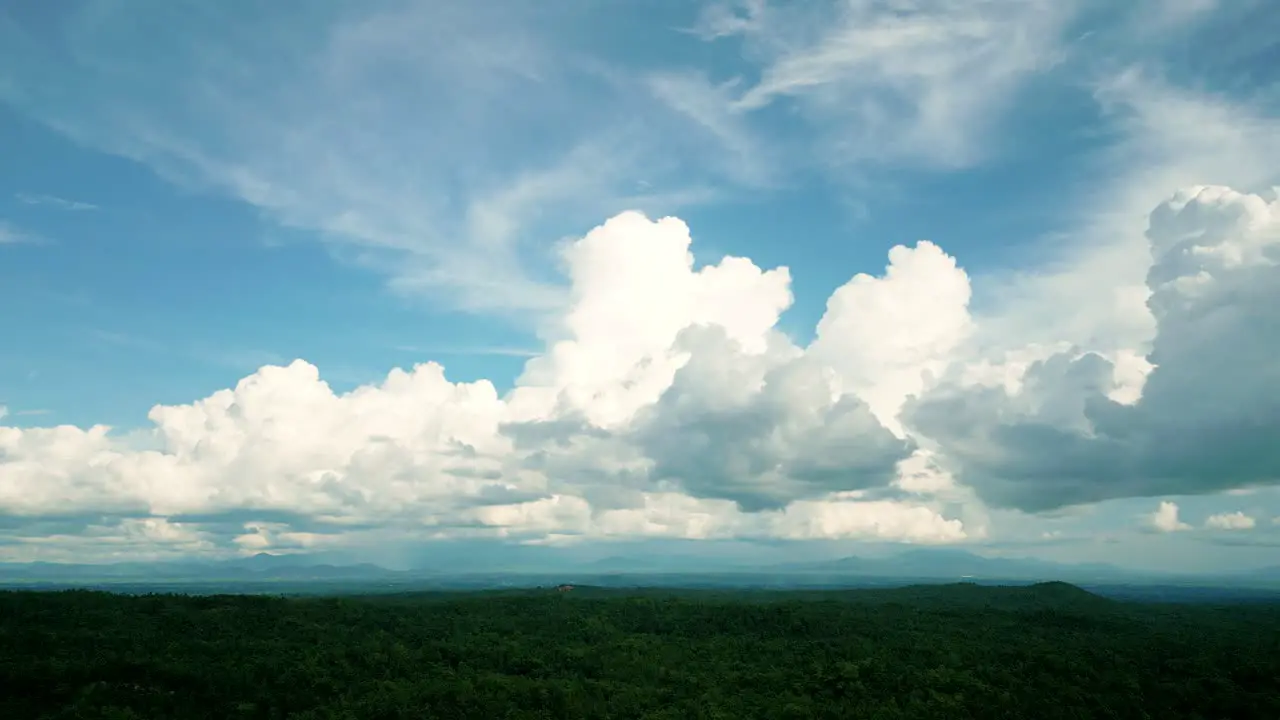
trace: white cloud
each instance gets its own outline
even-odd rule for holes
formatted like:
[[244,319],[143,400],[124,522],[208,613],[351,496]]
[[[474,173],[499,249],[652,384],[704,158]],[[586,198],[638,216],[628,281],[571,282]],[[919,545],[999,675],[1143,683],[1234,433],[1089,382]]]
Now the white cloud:
[[1242,488],[1235,488],[1227,491],[1223,494],[1230,496],[1237,497],[1253,495],[1259,491],[1259,488],[1253,487],[1246,487]]
[[0,219],[0,246],[34,242],[37,239],[33,236],[20,230],[13,224]]
[[1162,501],[1154,512],[1148,518],[1149,524],[1155,529],[1162,532],[1172,532],[1189,530],[1191,526],[1179,520],[1179,508],[1176,503],[1169,501]]
[[215,536],[192,525],[156,517],[142,518],[125,517],[84,523],[73,527],[12,535],[0,530],[0,542],[5,542],[5,559],[18,561],[37,560],[78,563],[141,560],[170,560],[197,555],[218,554],[219,548]]
[[713,161],[721,165],[726,176],[747,187],[766,187],[773,184],[783,162],[783,153],[771,143],[761,142],[743,115],[732,111],[733,94],[739,83],[735,80],[714,85],[701,73],[687,72],[681,73],[666,72],[653,74],[648,81],[649,88],[656,98],[677,113],[692,121],[702,136],[712,140],[723,149],[722,156],[713,156]]
[[741,2],[715,2],[707,4],[702,8],[698,22],[692,32],[705,40],[712,40],[739,35],[755,34],[761,32],[768,0],[741,0]]
[[886,486],[895,478],[897,463],[907,457],[913,448],[882,426],[862,399],[841,390],[830,369],[786,346],[765,354],[748,354],[719,332],[686,333],[679,345],[692,355],[656,404],[639,417],[635,432],[647,455],[654,459],[654,474],[661,479],[669,479],[694,496],[731,499],[750,510],[779,508],[796,499],[812,499],[831,492]]
[[345,538],[339,533],[317,533],[292,531],[287,523],[251,522],[243,524],[244,533],[234,537],[231,542],[244,554],[253,554],[265,551],[312,551],[342,544]]
[[24,430],[0,429],[0,446],[5,454],[0,500],[8,514],[115,512],[166,515],[237,511],[286,511],[318,516],[390,517],[422,503],[456,501],[504,490],[509,485],[475,477],[453,475],[451,454],[492,443],[501,403],[490,384],[454,385],[447,382],[438,366],[420,366],[410,373],[395,370],[381,387],[366,387],[344,396],[334,396],[309,364],[296,362],[287,367],[265,367],[236,386],[187,406],[157,406],[151,413],[157,450],[132,451],[111,438],[104,426],[84,431],[71,427]]
[[573,285],[571,304],[561,323],[551,329],[549,353],[528,363],[513,399],[525,419],[547,414],[556,402],[585,414],[588,421],[606,428],[628,421],[639,407],[655,402],[688,356],[672,348],[679,332],[693,324],[717,325],[749,353],[764,352],[768,333],[791,302],[790,275],[785,267],[763,272],[747,259],[728,257],[717,264],[694,271],[689,228],[675,217],[651,221],[639,213],[628,212],[615,217],[565,249],[564,256]]
[[832,294],[807,354],[835,370],[844,387],[866,401],[881,423],[901,434],[897,416],[906,397],[919,394],[947,368],[955,352],[968,337],[973,327],[968,312],[970,285],[966,273],[934,243],[921,242],[913,248],[899,246],[892,248],[883,278],[859,274]]
[[[1156,318],[1147,305],[1152,292],[1147,279],[1153,265],[1152,242],[1147,236],[1152,207],[1165,204],[1171,188],[1203,186],[1206,182],[1238,188],[1261,188],[1258,198],[1274,196],[1267,188],[1280,180],[1280,123],[1271,107],[1260,101],[1191,92],[1168,83],[1152,71],[1130,70],[1099,83],[1096,95],[1119,132],[1117,141],[1089,162],[1089,170],[1101,180],[1062,204],[1069,230],[1046,239],[1047,262],[1036,268],[981,275],[974,279],[973,337],[949,372],[951,382],[999,388],[1010,397],[1021,395],[1025,382],[1038,376],[1027,372],[1053,356],[1102,359],[1111,369],[1093,380],[1099,393],[1124,406],[1137,404],[1154,366],[1150,355],[1156,334]],[[1127,481],[1111,488],[1117,497],[1136,491]],[[1264,382],[1255,368],[1249,370],[1254,380]],[[1043,490],[1060,479],[1043,479]],[[1246,367],[1251,361],[1240,356],[1235,362]],[[1154,492],[1178,491],[1168,485]],[[1062,459],[1045,459],[1047,465]]]
[[595,513],[581,499],[558,496],[514,505],[479,508],[477,515],[485,525],[499,527],[499,534],[543,532],[563,543],[578,538],[671,538],[705,540],[739,538],[779,538],[793,540],[831,540],[850,539],[937,544],[958,542],[967,538],[963,522],[946,518],[928,505],[885,501],[863,501],[849,496],[857,493],[840,493],[824,499],[794,502],[782,509],[756,513],[743,513],[731,501],[694,498],[681,493],[648,493],[637,507],[606,509]]
[[918,449],[909,456],[898,463],[895,485],[904,491],[923,494],[934,494],[953,489],[955,480],[943,469],[937,465],[931,453],[926,450]]
[[1280,428],[1280,375],[1273,370],[1277,335],[1261,329],[1276,326],[1280,263],[1280,201],[1218,187],[1194,187],[1179,193],[1152,212],[1148,236],[1154,261],[1148,274],[1149,306],[1158,326],[1148,359],[1153,366],[1138,401],[1127,405],[1111,400],[1116,375],[1114,363],[1099,354],[1069,350],[1030,365],[1016,394],[1001,388],[972,388],[953,383],[911,405],[908,425],[945,448],[945,455],[960,467],[959,481],[974,485],[987,502],[1035,511],[1126,496],[1203,493],[1272,482],[1280,475],[1280,459],[1271,442]]
[[1045,349],[1040,359],[1068,347],[1099,353],[1118,365],[1126,361],[1120,356],[1146,356],[1155,333],[1155,320],[1146,305],[1150,292],[1146,277],[1152,263],[1150,243],[1146,236],[1151,210],[1180,188],[1216,184],[1246,190],[1264,189],[1280,180],[1280,119],[1269,109],[1254,102],[1191,91],[1172,84],[1153,73],[1134,68],[1096,81],[1095,95],[1118,138],[1086,164],[1088,180],[1062,200],[1060,208],[1066,230],[1044,239],[1046,259],[1036,267],[976,277],[977,344],[988,354],[1023,353],[1032,345]]
[[585,500],[574,496],[552,495],[545,498],[521,503],[489,506],[477,508],[474,512],[476,519],[483,525],[500,529],[498,534],[505,535],[511,528],[523,533],[557,534],[578,533],[586,531],[591,519],[591,508]]
[[793,98],[828,137],[823,146],[827,161],[906,160],[947,167],[969,166],[983,157],[982,145],[994,122],[1029,76],[1052,67],[1060,58],[1064,31],[1077,3],[1016,0],[980,2],[942,0],[889,4],[867,0],[851,0],[833,3],[795,5],[749,2],[741,13],[731,4],[716,4],[704,15],[700,33],[707,39],[741,36],[748,57],[761,61],[760,79],[732,103],[737,112],[751,112]]
[[[775,328],[791,300],[790,273],[731,257],[698,269],[692,260],[689,228],[680,220],[623,212],[562,249],[572,284],[562,321],[547,328],[547,352],[530,360],[516,387],[504,397],[489,382],[451,383],[436,363],[391,372],[384,381],[338,396],[307,362],[264,367],[232,388],[187,405],[154,407],[150,432],[119,437],[104,427],[0,428],[0,512],[27,522],[90,514],[191,529],[213,548],[301,549],[333,545],[360,527],[392,527],[444,537],[498,536],[525,541],[640,535],[675,537],[867,538],[948,543],[987,535],[984,501],[1039,510],[1112,497],[1211,491],[1272,482],[1277,473],[1269,399],[1280,396],[1280,379],[1271,375],[1270,327],[1279,243],[1274,202],[1218,186],[1184,190],[1151,213],[1151,309],[1159,324],[1141,397],[1113,400],[1119,374],[1106,358],[1077,350],[1039,349],[1010,369],[973,363],[971,338],[982,322],[968,313],[969,276],[936,246],[895,247],[882,277],[856,276],[833,294],[811,346],[801,349]],[[1165,502],[1151,520],[1158,529],[1182,529],[1175,504]]]
[[1205,528],[1221,530],[1246,530],[1254,528],[1256,524],[1256,520],[1252,517],[1245,514],[1242,512],[1238,511],[1236,512],[1216,514],[1208,517],[1205,522]]
[[51,195],[24,193],[19,193],[14,196],[20,202],[27,205],[46,206],[69,211],[87,211],[99,209],[97,205],[80,201],[73,200]]
[[[627,208],[666,213],[716,198],[712,180],[764,178],[745,135],[691,105],[676,114],[652,100],[653,91],[679,93],[678,74],[665,81],[649,72],[615,68],[609,58],[586,60],[577,54],[571,29],[604,10],[586,6],[535,13],[519,2],[453,3],[390,0],[297,9],[257,4],[248,12],[221,4],[200,16],[100,0],[89,0],[39,26],[14,19],[0,26],[0,100],[89,146],[138,160],[172,181],[244,200],[284,226],[316,231],[345,258],[388,274],[394,288],[476,311],[519,313],[557,309],[566,298],[546,256],[548,242]],[[725,165],[705,142],[684,141],[698,127],[731,142]],[[164,39],[145,30],[154,21],[166,25]]]
[[[547,354],[531,359],[513,391],[501,398],[490,382],[452,383],[436,363],[391,372],[383,382],[336,395],[306,361],[262,368],[236,385],[191,404],[153,407],[149,432],[119,437],[105,427],[0,428],[0,514],[35,523],[49,517],[100,514],[207,532],[215,546],[249,551],[327,547],[348,531],[373,526],[473,537],[477,534],[518,539],[647,536],[679,537],[873,538],[893,541],[949,542],[967,538],[964,524],[930,498],[952,483],[882,424],[855,391],[890,382],[899,396],[921,385],[910,373],[925,370],[963,322],[966,278],[952,261],[931,245],[894,249],[884,281],[860,275],[833,301],[816,347],[806,352],[775,330],[780,314],[792,302],[787,269],[762,270],[741,257],[695,269],[685,223],[624,212],[564,247],[563,253],[573,284],[562,324],[549,328]],[[840,357],[840,348],[853,348],[895,291],[913,310],[887,321],[922,321],[919,331],[892,345],[905,355],[901,363],[872,352],[864,362]],[[912,499],[870,498],[853,490],[887,488],[897,480]],[[928,296],[948,283],[956,284],[931,303]],[[845,368],[827,365],[823,355],[847,362]],[[947,315],[937,323],[922,322],[934,311]]]
[[848,538],[871,539],[907,539],[920,544],[948,543],[967,539],[963,523],[956,519],[948,519],[926,506],[890,502],[830,500],[826,501],[800,501],[790,505],[774,519],[775,535],[793,539],[827,539]]
[[[424,364],[339,396],[303,361],[261,368],[236,386],[187,405],[156,406],[146,432],[121,437],[104,427],[0,428],[0,516],[33,527],[60,516],[107,516],[80,529],[127,550],[146,544],[197,551],[324,548],[377,525],[421,537],[498,536],[534,542],[603,537],[771,537],[953,542],[987,535],[987,503],[1036,511],[1127,496],[1160,496],[1274,483],[1280,474],[1274,443],[1280,382],[1274,371],[1278,207],[1263,188],[1276,179],[1280,126],[1264,106],[1188,93],[1135,70],[1101,82],[1096,94],[1123,140],[1097,158],[1091,195],[1063,199],[1061,212],[1086,218],[1065,234],[1064,251],[1034,272],[973,278],[933,242],[893,248],[883,276],[857,275],[832,294],[811,344],[801,348],[777,329],[792,300],[790,272],[735,256],[698,268],[684,221],[620,209],[669,209],[720,197],[714,181],[765,189],[803,159],[763,131],[780,111],[797,108],[825,163],[904,161],[953,169],[981,162],[999,118],[1028,80],[1057,61],[1076,4],[1039,0],[848,2],[824,7],[746,2],[744,12],[713,6],[699,29],[704,38],[737,39],[761,72],[754,82],[676,68],[627,73],[600,63],[581,64],[512,5],[377,4],[342,11],[270,9],[235,39],[209,33],[212,21],[155,39],[170,61],[153,63],[132,7],[92,0],[46,43],[13,22],[0,25],[0,98],[83,142],[145,162],[169,179],[225,192],[263,209],[279,223],[321,231],[341,251],[390,274],[397,290],[435,292],[469,309],[539,310],[545,350],[532,354],[514,390],[502,397],[490,382],[452,383],[438,364]],[[583,237],[558,247],[569,286],[551,280],[549,239],[612,215]],[[1185,529],[1174,503],[1162,503],[1150,520],[1159,530]],[[49,552],[69,553],[74,533],[44,533]],[[1201,13],[1184,1],[1176,23]]]

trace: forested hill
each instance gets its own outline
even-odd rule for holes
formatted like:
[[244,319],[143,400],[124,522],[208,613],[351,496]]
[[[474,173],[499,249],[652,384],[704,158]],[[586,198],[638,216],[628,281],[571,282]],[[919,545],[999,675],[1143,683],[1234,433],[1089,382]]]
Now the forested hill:
[[439,593],[351,598],[289,598],[258,596],[125,596],[91,591],[0,593],[0,718],[289,718],[315,720],[322,718],[880,718],[1280,718],[1280,606],[1150,606],[1107,600],[1062,582],[1020,587],[949,585],[876,590],[802,592],[644,591],[584,587],[477,593]]
[[[924,610],[948,610],[989,608],[1009,611],[1044,609],[1069,612],[1118,611],[1146,606],[1120,602],[1100,596],[1066,582],[1047,582],[1028,585],[998,586],[965,582],[947,584],[933,583],[884,588],[830,589],[688,589],[598,586],[563,586],[572,589],[572,598],[597,600],[634,598],[679,599],[715,604],[770,603],[805,601],[822,601],[873,605],[896,604]],[[466,594],[454,592],[402,593],[387,598],[427,600],[456,599],[466,597],[518,597],[543,595],[547,590],[508,589]]]

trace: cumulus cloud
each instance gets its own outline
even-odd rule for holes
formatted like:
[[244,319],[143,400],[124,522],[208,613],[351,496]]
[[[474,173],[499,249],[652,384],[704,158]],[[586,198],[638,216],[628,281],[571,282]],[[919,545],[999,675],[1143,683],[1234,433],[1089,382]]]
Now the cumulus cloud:
[[[814,344],[802,349],[775,328],[792,299],[787,268],[765,270],[740,257],[696,268],[685,223],[627,211],[562,248],[571,283],[571,302],[560,322],[547,327],[547,352],[529,360],[514,389],[502,397],[490,382],[454,383],[436,362],[392,372],[381,382],[338,395],[307,361],[265,366],[236,385],[189,404],[153,407],[148,431],[121,436],[104,427],[0,428],[0,513],[34,523],[50,516],[107,515],[157,531],[191,528],[236,551],[312,549],[334,544],[345,532],[376,526],[426,530],[439,536],[484,536],[520,539],[651,536],[674,537],[870,538],[946,543],[967,537],[962,520],[946,518],[932,496],[950,482],[913,453],[918,449],[893,423],[903,396],[919,390],[944,353],[966,332],[967,277],[933,244],[894,248],[883,279],[859,275],[833,297]],[[890,352],[866,346],[878,331],[913,324],[891,335]],[[907,499],[863,496],[858,490],[887,490],[900,480]]]
[[1210,515],[1205,522],[1205,528],[1221,530],[1244,530],[1253,529],[1256,524],[1256,519],[1239,511],[1234,512]]
[[1179,508],[1176,503],[1169,501],[1162,501],[1156,510],[1148,516],[1147,520],[1151,527],[1161,532],[1173,532],[1185,530],[1189,530],[1191,526],[1179,520]]
[[1275,197],[1242,193],[1223,187],[1195,187],[1178,193],[1151,213],[1147,236],[1154,261],[1146,278],[1157,332],[1147,359],[1153,367],[1136,403],[1115,401],[1115,362],[1097,353],[1071,349],[1030,364],[1019,390],[952,383],[910,403],[908,425],[938,443],[959,470],[959,481],[972,485],[989,504],[1035,511],[1126,496],[1203,493],[1274,482],[1280,475],[1280,459],[1274,439],[1280,430],[1280,375],[1274,363],[1280,302],[1277,264],[1280,260],[1280,208]]
[[837,538],[888,539],[910,538],[914,542],[925,544],[949,543],[966,539],[967,535],[963,523],[957,519],[948,519],[926,506],[879,501],[830,500],[821,502],[803,501],[793,503],[774,519],[774,531],[777,536],[793,539],[833,539]]
[[676,217],[652,221],[636,211],[616,216],[565,249],[563,255],[572,285],[571,304],[564,318],[553,330],[547,355],[532,359],[519,379],[514,401],[526,417],[546,416],[554,405],[584,413],[587,420],[600,427],[613,427],[630,419],[638,409],[655,401],[689,355],[672,347],[679,332],[692,325],[714,325],[750,353],[764,352],[767,335],[792,300],[789,271],[784,267],[762,272],[748,259],[727,257],[718,264],[695,270],[689,228]]
[[[974,280],[978,340],[997,369],[1002,353],[1016,378],[1025,373],[1025,364],[1076,348],[1098,353],[1121,368],[1147,356],[1157,329],[1147,302],[1151,292],[1146,279],[1153,260],[1147,232],[1151,211],[1178,189],[1204,185],[1257,189],[1275,185],[1280,154],[1280,119],[1267,103],[1237,95],[1199,93],[1177,85],[1146,64],[1095,80],[1094,97],[1120,140],[1086,161],[1091,181],[1070,188],[1058,206],[1064,231],[1048,234],[1037,248],[1044,260],[1035,267],[986,274]],[[1154,13],[1147,3],[1129,7],[1138,25],[1146,25]],[[1131,371],[1126,395],[1133,397],[1142,387],[1143,375]],[[1258,26],[1258,22],[1233,23],[1233,27]]]
[[647,493],[639,506],[594,510],[580,499],[560,496],[516,505],[480,509],[484,524],[498,528],[499,537],[534,537],[562,543],[584,538],[672,538],[706,540],[732,539],[843,540],[903,541],[921,544],[946,544],[968,539],[963,521],[947,518],[927,504],[859,499],[857,491],[834,493],[822,499],[796,501],[780,509],[744,513],[733,501],[695,498],[680,492]]
[[243,533],[232,537],[232,543],[243,553],[255,553],[264,551],[279,552],[301,552],[319,550],[342,544],[344,539],[342,533],[319,533],[294,530],[288,523],[270,522],[245,522],[242,527]]
[[[1038,511],[1118,497],[1184,494],[1273,484],[1280,468],[1275,449],[1280,375],[1273,369],[1278,252],[1277,200],[1220,187],[1195,187],[1178,193],[1151,213],[1147,236],[1154,259],[1147,280],[1157,332],[1148,353],[1110,356],[1059,345],[984,356],[973,342],[983,319],[969,314],[970,280],[955,260],[931,242],[895,247],[881,276],[857,275],[833,293],[810,345],[802,348],[776,328],[792,297],[787,268],[762,269],[743,257],[696,266],[689,227],[678,219],[623,212],[561,249],[572,285],[564,315],[545,329],[546,352],[530,359],[513,389],[502,396],[490,382],[453,383],[436,362],[393,371],[380,383],[337,394],[306,361],[264,367],[231,387],[189,404],[154,407],[147,431],[120,435],[105,427],[0,428],[0,515],[33,527],[54,517],[110,518],[95,530],[182,547],[241,551],[327,548],[371,527],[396,528],[425,537],[499,537],[529,542],[644,536],[680,538],[865,538],[920,542],[952,542],[986,535],[984,505]],[[1185,530],[1174,503],[1164,502],[1148,520],[1159,531]],[[1242,523],[1232,514],[1208,526]]]
[[832,294],[807,354],[835,371],[843,386],[865,400],[879,421],[902,436],[898,415],[905,399],[920,393],[948,367],[958,347],[968,338],[973,326],[968,310],[971,293],[968,275],[938,245],[925,241],[912,248],[900,245],[890,250],[889,263],[882,278],[860,273]]
[[[862,537],[948,543],[986,533],[982,504],[1038,511],[1118,497],[1197,493],[1274,483],[1280,463],[1274,449],[1280,378],[1273,369],[1277,265],[1280,261],[1277,200],[1220,187],[1196,187],[1178,193],[1152,212],[1147,235],[1152,254],[1148,304],[1159,328],[1148,354],[1116,359],[1077,349],[1029,347],[1021,356],[975,356],[968,275],[932,242],[893,248],[882,276],[857,275],[833,293],[811,343],[801,348],[776,328],[791,299],[789,272],[733,257],[698,268],[692,258],[690,229],[680,220],[624,212],[562,248],[572,299],[560,321],[546,328],[547,352],[530,359],[512,391],[501,396],[490,382],[455,383],[436,362],[391,372],[383,382],[336,395],[306,361],[262,368],[233,387],[186,405],[154,407],[149,431],[120,435],[105,427],[0,428],[0,513],[35,524],[53,517],[110,517],[116,532],[241,550],[314,548],[340,543],[344,533],[372,527],[398,527],[439,536],[497,536],[527,541],[599,537]],[[1163,502],[1148,521],[1159,531],[1185,530],[1175,503]],[[1207,523],[1222,528],[1243,522],[1231,514]],[[1125,386],[1125,373],[1143,375],[1143,384]]]
[[449,383],[438,365],[422,365],[410,372],[394,370],[380,387],[364,387],[344,396],[333,395],[312,365],[299,361],[286,367],[266,366],[236,386],[186,406],[156,406],[149,415],[154,425],[150,439],[156,449],[133,449],[118,441],[103,425],[84,430],[72,427],[0,430],[0,447],[5,459],[0,499],[8,513],[34,515],[50,512],[110,511],[162,515],[249,509],[265,511],[285,510],[321,516],[359,513],[394,514],[425,501],[481,497],[505,484],[454,473],[453,455],[486,448],[498,420],[499,398],[488,382],[460,386]]
[[[74,533],[135,548],[258,550],[323,548],[376,526],[419,535],[552,541],[594,537],[871,538],[935,543],[980,537],[987,531],[986,504],[1028,512],[1130,496],[1162,496],[1275,484],[1277,211],[1274,194],[1255,190],[1274,180],[1279,149],[1273,111],[1181,91],[1146,70],[1121,73],[1094,86],[1106,120],[1128,138],[1107,152],[1095,175],[1120,181],[1088,183],[1105,200],[1072,240],[1072,261],[1017,274],[1001,295],[996,277],[972,278],[941,246],[925,241],[891,250],[880,275],[859,274],[833,293],[806,347],[777,329],[792,301],[791,273],[740,257],[698,267],[683,220],[621,209],[666,211],[720,197],[709,186],[778,188],[784,171],[840,164],[842,175],[888,164],[957,169],[979,163],[1018,92],[1035,76],[1057,64],[1082,3],[1045,0],[710,4],[694,31],[747,61],[740,78],[670,63],[624,70],[609,59],[584,61],[571,31],[613,9],[554,8],[546,15],[515,3],[372,2],[303,12],[257,5],[243,33],[176,12],[166,18],[174,32],[139,43],[140,13],[156,11],[102,0],[33,24],[26,17],[0,24],[0,101],[92,147],[147,164],[165,178],[238,198],[392,276],[391,287],[406,292],[430,291],[470,310],[536,310],[546,348],[532,353],[513,390],[501,395],[490,382],[454,383],[436,362],[393,371],[381,382],[338,395],[306,361],[270,362],[234,386],[186,405],[156,406],[144,431],[120,434],[107,427],[0,428],[0,518],[11,535],[68,522],[43,548],[68,553]],[[1126,12],[1160,31],[1189,27],[1215,3],[1159,1]],[[37,208],[91,209],[84,202],[27,194],[15,199]],[[1182,529],[1175,504],[1165,502],[1152,518],[1157,527]],[[974,289],[986,281],[992,306],[970,308]],[[0,243],[34,239],[0,222]],[[557,249],[549,241],[613,217]],[[566,286],[544,265],[549,255],[567,272]]]
[[798,498],[810,498],[831,492],[886,486],[894,477],[897,463],[913,449],[882,426],[862,400],[839,391],[828,368],[796,354],[780,362],[776,355],[745,355],[719,332],[686,334],[682,346],[696,348],[667,391],[640,422],[637,433],[649,456],[655,458],[654,475],[673,480],[693,496],[730,498],[749,511],[783,506]]
[[6,560],[37,560],[71,562],[126,560],[168,560],[197,555],[218,553],[219,537],[196,524],[177,522],[159,517],[136,518],[130,517],[99,517],[91,520],[76,522],[55,518],[34,524],[13,527],[14,523],[0,523],[0,543]]

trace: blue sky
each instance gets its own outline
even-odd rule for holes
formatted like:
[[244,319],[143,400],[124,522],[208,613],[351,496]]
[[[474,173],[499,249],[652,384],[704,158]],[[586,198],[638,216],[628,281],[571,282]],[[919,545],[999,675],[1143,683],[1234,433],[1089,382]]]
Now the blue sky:
[[[1263,2],[960,0],[699,3],[315,2],[300,10],[256,3],[81,1],[0,9],[0,405],[11,431],[0,446],[0,511],[14,528],[0,546],[19,558],[80,552],[87,538],[112,538],[122,553],[211,553],[328,547],[473,535],[528,542],[600,542],[648,537],[787,538],[799,542],[957,542],[1073,560],[1128,553],[1127,564],[1262,565],[1280,538],[1280,464],[1248,433],[1280,430],[1273,405],[1222,410],[1214,399],[1267,397],[1276,388],[1254,340],[1274,317],[1255,310],[1269,285],[1280,155],[1276,20]],[[1201,268],[1240,318],[1217,326],[1147,308],[1147,298],[1193,297],[1160,279],[1183,272],[1174,231],[1203,235],[1246,261]],[[682,267],[680,230],[647,221],[605,223],[624,211],[681,218],[691,234],[695,268]],[[942,480],[913,489],[899,463],[910,454]],[[387,372],[439,362],[449,382],[416,370],[406,391]],[[1258,457],[1219,472],[1227,436]],[[758,378],[757,395],[740,396],[716,377]],[[1148,224],[1153,211],[1187,205],[1170,229]],[[1110,401],[1126,419],[1113,429],[1089,407]],[[459,471],[448,449],[468,444],[477,464]],[[1177,503],[1183,523],[1154,519],[1162,501]],[[1196,339],[1246,349],[1228,358],[1212,355]],[[700,324],[723,328],[724,341],[678,331]],[[1155,449],[1173,438],[1190,450],[1176,462]],[[42,519],[70,514],[79,519],[51,536]],[[1211,216],[1257,218],[1227,232]],[[1198,186],[1231,188],[1182,200],[1174,194]],[[1241,512],[1249,523],[1208,517]]]

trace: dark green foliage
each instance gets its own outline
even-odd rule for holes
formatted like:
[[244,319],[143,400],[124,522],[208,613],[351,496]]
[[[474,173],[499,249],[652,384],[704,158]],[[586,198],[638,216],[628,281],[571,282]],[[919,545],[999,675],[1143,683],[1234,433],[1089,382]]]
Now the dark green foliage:
[[349,718],[605,718],[692,719],[1105,718],[1280,718],[1280,606],[1140,606],[1104,600],[1069,585],[1055,583],[1021,588],[954,586],[865,591],[791,593],[631,591],[594,589],[340,598],[121,596],[94,592],[0,593],[0,717],[18,720],[88,718],[290,718],[301,720]]

